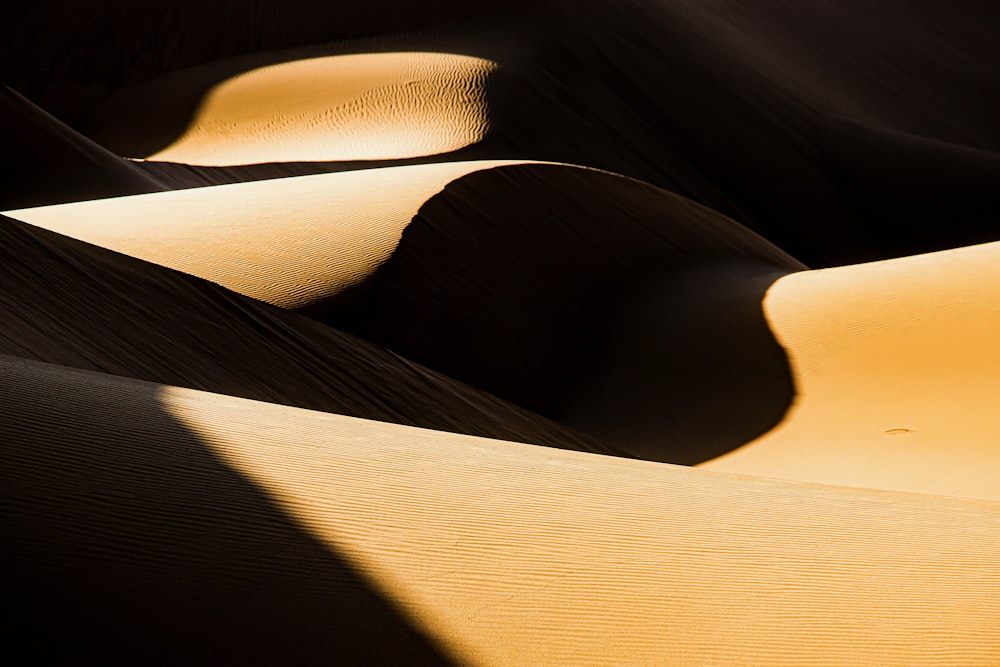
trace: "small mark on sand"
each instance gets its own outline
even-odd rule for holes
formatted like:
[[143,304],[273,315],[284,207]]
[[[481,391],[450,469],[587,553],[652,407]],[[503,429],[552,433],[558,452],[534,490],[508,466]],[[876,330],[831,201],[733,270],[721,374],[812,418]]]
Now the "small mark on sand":
[[894,428],[885,431],[886,434],[893,435],[901,435],[911,433],[913,429],[901,428]]

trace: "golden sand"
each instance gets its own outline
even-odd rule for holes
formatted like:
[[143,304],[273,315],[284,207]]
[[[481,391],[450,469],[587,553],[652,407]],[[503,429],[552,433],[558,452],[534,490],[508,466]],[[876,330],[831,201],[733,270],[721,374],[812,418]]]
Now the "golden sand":
[[152,155],[135,157],[208,166],[220,166],[269,162],[373,160],[416,157],[449,152],[479,141],[487,131],[488,121],[483,83],[496,64],[474,57],[442,53],[369,53],[321,57],[279,64],[250,71],[218,84],[203,100],[186,132],[168,147]]
[[394,252],[402,233],[422,204],[452,181],[472,172],[514,162],[480,161],[396,167],[289,178],[54,205],[8,212],[8,216],[52,231],[216,282],[241,294],[287,308],[302,307],[338,293],[370,276]]
[[773,332],[788,352],[797,388],[798,398],[781,425],[752,443],[703,466],[714,470],[747,473],[816,482],[1000,500],[1000,395],[996,390],[1000,367],[1000,242],[867,264],[793,274],[776,281],[766,296],[764,308]]
[[[93,502],[128,505],[157,484],[164,471],[140,464],[147,448],[172,461],[171,483],[184,486],[185,472],[205,465],[202,448],[260,489],[295,523],[349,562],[414,623],[463,663],[485,665],[531,664],[814,665],[841,664],[919,665],[992,664],[1000,651],[995,622],[1000,612],[1000,552],[996,548],[1000,505],[991,502],[790,483],[436,432],[320,413],[6,358],[0,358],[0,403],[6,410],[0,432],[16,453],[0,459],[0,475],[44,486],[30,506],[34,526],[47,538],[69,533],[81,521],[106,538],[97,552],[68,551],[64,557],[99,574],[110,562],[133,586],[142,580],[142,554],[133,550],[116,513],[93,513]],[[156,513],[128,515],[140,534],[156,534],[164,525],[197,526],[204,519],[189,505],[167,504],[175,512],[192,512],[165,522]],[[212,562],[230,562],[226,550],[266,541],[273,525],[232,525],[231,546],[217,545]],[[72,471],[98,466],[131,471],[132,477],[115,473],[116,487],[77,491]],[[240,553],[241,576],[266,575],[277,555]],[[244,496],[221,484],[196,493],[219,493],[219,503],[234,503]],[[126,601],[134,609],[159,602],[137,596]],[[75,423],[69,431],[52,420]],[[302,620],[323,625],[323,617]]]

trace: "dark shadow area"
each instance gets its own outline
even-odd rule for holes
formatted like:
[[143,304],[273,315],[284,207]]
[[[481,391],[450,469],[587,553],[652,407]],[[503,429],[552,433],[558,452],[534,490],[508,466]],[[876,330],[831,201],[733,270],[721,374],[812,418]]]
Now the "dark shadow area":
[[594,439],[400,357],[383,348],[303,316],[244,297],[202,279],[129,257],[0,216],[0,353],[82,369],[368,419],[575,450],[615,453]]
[[947,238],[948,246],[957,247],[1000,240],[1000,154],[904,133],[841,118],[829,117],[820,122],[816,134],[817,144],[823,151],[826,172],[842,193],[847,204],[864,223],[865,232],[873,248],[872,258],[930,252],[942,249],[942,239]]
[[[391,259],[346,303],[330,303],[326,312],[312,314],[449,375],[556,420],[591,433],[632,456],[668,462],[699,462],[741,445],[775,426],[791,402],[795,390],[784,353],[768,329],[761,306],[764,291],[781,274],[803,269],[803,265],[740,225],[692,202],[640,182],[605,173],[555,165],[515,165],[474,173],[453,182],[421,208]],[[635,402],[626,410],[619,403],[625,398]]]
[[5,210],[97,198],[160,191],[166,189],[155,177],[103,148],[36,106],[8,87],[0,85],[0,210]]
[[263,491],[219,459],[199,438],[158,406],[157,386],[2,357],[0,361],[0,443],[0,519],[3,529],[2,563],[6,650],[22,661],[38,664],[448,664],[447,657],[330,547],[300,528]]

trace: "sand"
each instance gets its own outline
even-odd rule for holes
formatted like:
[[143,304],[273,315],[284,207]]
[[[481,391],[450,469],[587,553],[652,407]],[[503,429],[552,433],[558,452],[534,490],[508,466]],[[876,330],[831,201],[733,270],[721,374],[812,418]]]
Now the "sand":
[[0,30],[0,210],[0,329],[0,562],[9,652],[48,664],[297,664],[1000,665],[1000,432],[997,428],[1000,138],[996,117],[997,3],[792,3],[763,0],[525,0],[345,3],[340,0],[179,0],[147,8],[123,0],[55,1],[12,6]]
[[1000,352],[995,344],[1000,332],[997,304],[1000,300],[1000,244],[987,244],[950,251],[786,276],[770,287],[763,304],[771,327],[787,351],[794,371],[797,398],[788,415],[774,430],[746,446],[707,464],[707,468],[820,482],[1000,500],[1000,428],[995,419],[1000,407],[994,385],[1000,374]]
[[[103,655],[139,644],[139,655],[182,656],[212,635],[214,656],[228,660],[279,654],[292,661],[324,659],[431,660],[432,648],[463,664],[659,664],[669,655],[671,664],[859,664],[910,665],[991,664],[1000,649],[994,623],[1000,598],[996,503],[773,481],[393,426],[3,358],[1,434],[9,444],[0,470],[5,493],[20,498],[19,513],[4,504],[8,536],[19,546],[3,559],[49,588],[55,577],[75,577],[51,634],[85,636],[78,655]],[[173,613],[187,599],[199,615]]]
[[366,170],[156,193],[152,196],[122,197],[5,212],[9,217],[215,282],[239,293],[286,308],[299,308],[322,302],[365,280],[393,254],[402,232],[422,205],[451,181],[472,172],[506,163],[494,161],[449,163]]
[[168,147],[153,154],[127,156],[210,166],[292,161],[372,160],[415,157],[452,151],[480,140],[488,127],[482,89],[483,80],[496,65],[485,60],[451,54],[417,53],[385,53],[334,56],[283,63],[248,72],[219,84],[204,97],[186,132]]

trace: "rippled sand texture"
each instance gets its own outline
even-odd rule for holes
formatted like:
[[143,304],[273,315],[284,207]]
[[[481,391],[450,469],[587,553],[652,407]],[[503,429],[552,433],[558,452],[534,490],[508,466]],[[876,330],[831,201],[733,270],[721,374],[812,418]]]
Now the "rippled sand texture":
[[274,65],[242,74],[216,86],[203,100],[186,132],[168,147],[151,155],[130,157],[213,166],[292,161],[372,160],[415,157],[448,152],[481,140],[488,125],[482,85],[495,64],[481,59],[451,54],[421,53],[369,53],[310,59]]

